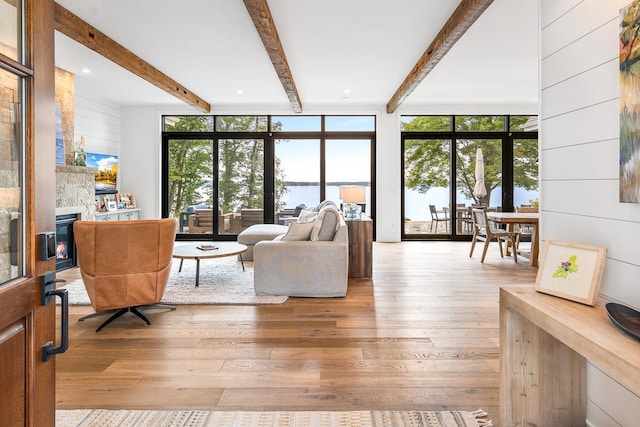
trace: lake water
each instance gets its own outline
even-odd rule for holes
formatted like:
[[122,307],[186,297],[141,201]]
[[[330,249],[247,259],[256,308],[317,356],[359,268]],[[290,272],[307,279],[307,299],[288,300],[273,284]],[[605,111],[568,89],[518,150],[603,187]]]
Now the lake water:
[[[405,194],[405,217],[414,220],[425,220],[430,219],[429,204],[433,204],[439,209],[449,205],[449,190],[445,188],[433,188],[425,195],[409,189]],[[286,205],[285,208],[292,209],[302,202],[307,206],[317,206],[321,189],[319,185],[290,185],[286,187],[289,192],[282,198]],[[523,204],[530,204],[532,200],[539,198],[538,191],[527,191],[517,187],[514,191],[514,206],[519,206]],[[339,185],[329,185],[326,191],[326,199],[340,202]],[[497,187],[491,194],[491,206],[501,206],[501,188]],[[371,215],[370,187],[366,186],[366,213]],[[474,202],[457,193],[457,203],[464,203],[469,206]]]

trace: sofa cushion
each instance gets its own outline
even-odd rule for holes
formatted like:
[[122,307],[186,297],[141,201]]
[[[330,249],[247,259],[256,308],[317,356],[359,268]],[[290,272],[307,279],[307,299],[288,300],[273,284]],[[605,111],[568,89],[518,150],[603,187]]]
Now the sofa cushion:
[[303,208],[298,216],[297,221],[298,222],[312,222],[316,219],[318,215],[318,211],[317,208]]
[[340,221],[340,213],[334,205],[328,205],[319,211],[318,218],[314,221],[310,239],[313,241],[321,240],[319,241],[332,241],[334,237]]
[[291,222],[289,226],[287,233],[283,236],[281,240],[288,241],[305,241],[310,240],[310,237],[314,224],[313,222]]
[[258,224],[249,227],[241,232],[238,236],[238,243],[246,245],[253,245],[260,241],[267,240],[271,240],[278,235],[286,233],[287,227],[275,224]]

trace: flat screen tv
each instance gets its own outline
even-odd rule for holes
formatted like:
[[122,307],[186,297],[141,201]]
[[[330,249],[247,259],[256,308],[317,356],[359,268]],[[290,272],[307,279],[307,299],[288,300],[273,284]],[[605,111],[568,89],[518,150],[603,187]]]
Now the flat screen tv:
[[98,169],[95,176],[96,183],[95,186],[95,194],[112,194],[117,193],[117,181],[118,157],[114,155],[109,155],[93,153],[87,153],[87,166],[96,168]]

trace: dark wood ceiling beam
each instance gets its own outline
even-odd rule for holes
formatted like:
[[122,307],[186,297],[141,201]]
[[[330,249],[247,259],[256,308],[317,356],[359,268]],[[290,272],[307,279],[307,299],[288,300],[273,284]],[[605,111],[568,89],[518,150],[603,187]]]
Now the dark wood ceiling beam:
[[273,65],[293,109],[297,113],[302,112],[302,107],[299,95],[290,69],[274,22],[266,0],[243,0],[247,10],[252,19],[254,24]]
[[211,111],[211,105],[182,85],[148,63],[65,8],[55,3],[55,29],[79,43],[94,51],[164,91],[193,106],[207,113]]
[[449,51],[453,46],[491,4],[494,0],[462,0],[456,9],[453,13],[410,72],[389,101],[386,108],[389,114],[395,112],[398,108],[439,62]]

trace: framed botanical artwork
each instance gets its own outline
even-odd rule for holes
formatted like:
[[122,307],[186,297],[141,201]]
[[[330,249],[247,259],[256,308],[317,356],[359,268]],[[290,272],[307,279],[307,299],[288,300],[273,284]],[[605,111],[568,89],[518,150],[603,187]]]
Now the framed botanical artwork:
[[560,297],[584,304],[594,306],[603,274],[606,249],[602,247],[582,244],[556,241],[546,241],[541,256],[541,264],[536,278],[535,287],[537,291]]
[[128,209],[134,208],[136,207],[135,196],[131,193],[119,193],[115,196],[117,196],[117,201],[121,203],[124,203],[125,208]]

